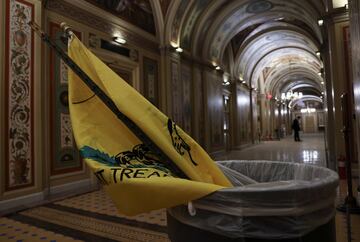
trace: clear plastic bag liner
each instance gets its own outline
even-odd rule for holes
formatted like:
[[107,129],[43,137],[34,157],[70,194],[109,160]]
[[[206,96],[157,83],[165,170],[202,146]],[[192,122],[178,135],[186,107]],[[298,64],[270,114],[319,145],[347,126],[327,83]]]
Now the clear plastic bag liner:
[[233,184],[234,188],[223,189],[193,202],[196,212],[195,216],[190,216],[185,205],[168,209],[169,214],[182,223],[228,237],[235,238],[241,237],[274,239],[297,238],[308,233],[331,220],[335,213],[334,204],[338,182],[338,174],[326,168],[296,163],[292,163],[268,161],[249,161],[231,160],[218,162],[219,166]]

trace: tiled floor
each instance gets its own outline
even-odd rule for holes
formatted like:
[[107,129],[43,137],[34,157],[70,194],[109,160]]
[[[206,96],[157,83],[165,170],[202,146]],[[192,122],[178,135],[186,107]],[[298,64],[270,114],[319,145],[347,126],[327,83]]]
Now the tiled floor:
[[164,209],[160,210],[156,210],[149,213],[137,215],[132,217],[121,215],[118,213],[116,208],[114,204],[108,196],[103,190],[93,192],[89,193],[79,196],[57,202],[55,204],[73,208],[87,210],[85,211],[90,211],[95,213],[102,214],[124,218],[134,220],[140,222],[145,222],[162,226],[166,226],[166,215]]
[[[153,211],[153,212],[132,217],[123,216],[118,214],[114,205],[106,194],[101,190],[73,197],[43,207],[22,211],[20,215],[55,224],[64,228],[69,227],[73,227],[73,229],[92,228],[91,230],[85,232],[94,234],[102,238],[106,237],[112,240],[131,241],[136,237],[138,241],[169,241],[165,234],[166,218],[164,210]],[[302,135],[303,142],[294,142],[290,136],[280,141],[270,141],[262,143],[240,151],[234,151],[217,159],[265,160],[272,160],[294,162],[299,162],[322,166],[325,166],[325,152],[323,138],[322,134]],[[0,241],[76,241],[71,237],[62,235],[55,230],[56,233],[37,227],[8,218],[4,217],[0,219]],[[346,228],[346,218],[343,213],[337,212],[336,217],[337,242],[347,242]],[[352,233],[352,241],[360,242],[360,215],[351,215]],[[341,179],[338,194],[338,202],[342,202],[346,193],[346,182]],[[135,227],[131,225],[137,223],[148,224],[143,229]],[[112,217],[111,222],[100,220],[104,217]],[[85,217],[89,213],[97,214],[96,217]],[[126,225],[119,222],[124,220],[128,222],[135,221]],[[354,180],[354,190],[356,187],[358,180]],[[159,229],[156,231],[150,230],[155,226]],[[76,224],[71,224],[76,220]]]
[[52,242],[71,242],[80,241],[69,237],[43,229],[24,223],[19,222],[5,217],[0,217],[0,241],[15,242],[23,242],[27,241],[32,242],[41,242],[45,241]]

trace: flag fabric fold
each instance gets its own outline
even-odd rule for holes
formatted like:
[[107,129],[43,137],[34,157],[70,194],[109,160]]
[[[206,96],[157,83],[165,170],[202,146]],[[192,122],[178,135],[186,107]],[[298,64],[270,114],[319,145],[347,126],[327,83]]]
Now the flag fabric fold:
[[[101,182],[121,213],[128,215],[134,215],[156,209],[172,207],[207,195],[219,189],[232,186],[231,184],[215,163],[199,145],[170,119],[148,101],[84,46],[76,36],[72,36],[68,49],[68,55],[96,84],[115,104],[118,110],[128,118],[150,138],[153,142],[166,155],[167,160],[163,159],[146,145],[139,138],[127,124],[120,120],[107,106],[74,72],[69,69],[69,102],[71,119],[75,140],[83,158],[90,167],[97,179]],[[177,166],[189,179],[179,178],[173,167]]]

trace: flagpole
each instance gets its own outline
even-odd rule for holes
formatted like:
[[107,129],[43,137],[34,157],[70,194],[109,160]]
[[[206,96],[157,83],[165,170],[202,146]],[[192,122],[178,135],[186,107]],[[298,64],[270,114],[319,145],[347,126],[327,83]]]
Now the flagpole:
[[[95,82],[73,61],[55,42],[51,40],[49,36],[43,31],[40,28],[37,24],[33,22],[29,22],[30,27],[35,31],[48,46],[52,48],[55,52],[80,79],[84,82],[105,105],[115,114],[117,118],[123,122],[135,135],[145,145],[153,152],[155,152],[163,163],[168,166],[172,173],[180,178],[184,178],[188,179],[187,175],[180,169],[177,166],[141,129],[130,119],[118,109],[116,105]],[[66,23],[62,23],[61,26],[68,38],[71,38],[74,34],[71,29]]]

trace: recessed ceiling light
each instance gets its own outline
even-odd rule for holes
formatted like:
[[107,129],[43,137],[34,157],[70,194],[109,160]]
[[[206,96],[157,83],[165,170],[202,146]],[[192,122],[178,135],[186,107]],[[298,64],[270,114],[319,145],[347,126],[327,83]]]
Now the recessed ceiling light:
[[121,44],[125,44],[126,42],[126,40],[124,38],[120,37],[116,36],[118,37],[114,37],[113,40],[118,43]]

